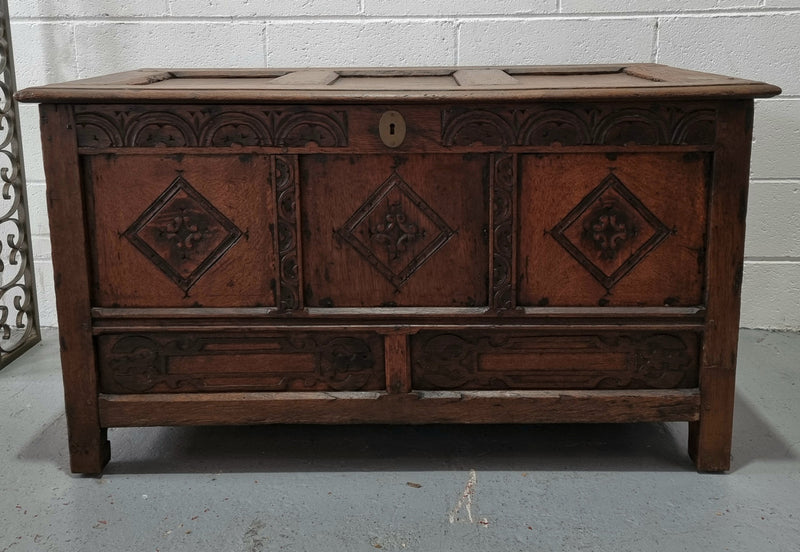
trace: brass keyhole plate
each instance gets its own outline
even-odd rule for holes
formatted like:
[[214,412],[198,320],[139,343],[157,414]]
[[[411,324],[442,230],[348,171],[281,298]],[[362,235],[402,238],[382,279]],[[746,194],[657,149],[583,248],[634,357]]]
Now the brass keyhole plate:
[[383,113],[379,122],[379,134],[381,139],[386,146],[392,148],[396,148],[402,144],[406,135],[406,124],[402,115],[398,111],[391,110]]

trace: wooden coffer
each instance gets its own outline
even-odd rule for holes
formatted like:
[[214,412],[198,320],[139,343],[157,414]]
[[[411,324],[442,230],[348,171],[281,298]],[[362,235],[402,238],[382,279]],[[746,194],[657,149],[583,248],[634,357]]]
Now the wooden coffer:
[[222,70],[143,70],[24,90],[17,98],[40,103],[72,471],[97,474],[110,458],[106,428],[124,426],[285,423],[499,423],[689,421],[691,453],[700,471],[728,470],[753,98],[777,94],[780,89],[766,84],[648,64],[620,66],[397,69]]

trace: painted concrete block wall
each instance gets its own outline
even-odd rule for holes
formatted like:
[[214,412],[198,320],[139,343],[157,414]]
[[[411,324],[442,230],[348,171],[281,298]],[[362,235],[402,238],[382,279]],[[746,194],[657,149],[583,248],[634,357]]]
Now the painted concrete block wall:
[[[767,81],[785,89],[782,97],[757,101],[743,300],[742,325],[747,327],[800,328],[800,0],[456,0],[130,0],[22,0],[10,2],[18,81],[21,87],[143,67],[165,66],[204,67],[375,65],[380,66],[655,62]],[[56,326],[52,272],[36,106],[22,106],[21,111],[42,325]]]

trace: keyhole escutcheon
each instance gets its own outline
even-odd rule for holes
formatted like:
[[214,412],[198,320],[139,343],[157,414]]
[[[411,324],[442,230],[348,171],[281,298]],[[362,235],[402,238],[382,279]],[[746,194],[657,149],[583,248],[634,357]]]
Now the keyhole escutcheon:
[[396,148],[402,144],[406,135],[406,124],[402,115],[398,111],[390,110],[383,113],[379,121],[379,134],[382,141],[387,147]]

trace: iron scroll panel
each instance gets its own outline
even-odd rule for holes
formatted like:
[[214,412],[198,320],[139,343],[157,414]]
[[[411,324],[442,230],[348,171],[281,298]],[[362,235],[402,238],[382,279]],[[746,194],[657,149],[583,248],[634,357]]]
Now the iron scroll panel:
[[17,102],[14,98],[16,83],[7,0],[0,0],[1,21],[0,28],[0,186],[2,190],[0,198],[0,369],[19,356],[41,339],[39,326],[30,227]]

